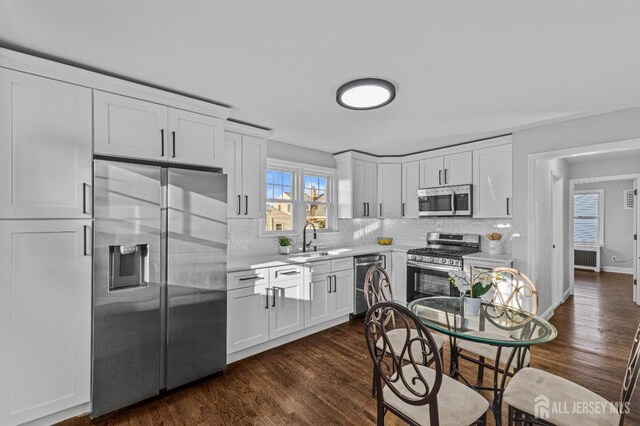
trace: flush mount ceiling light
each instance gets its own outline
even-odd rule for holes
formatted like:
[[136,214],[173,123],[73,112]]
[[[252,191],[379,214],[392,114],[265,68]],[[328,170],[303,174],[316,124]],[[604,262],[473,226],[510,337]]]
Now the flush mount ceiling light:
[[394,85],[388,81],[375,78],[365,78],[351,81],[342,85],[337,91],[336,96],[336,100],[338,104],[345,108],[357,110],[368,110],[382,107],[388,104],[394,100],[396,93],[396,89]]

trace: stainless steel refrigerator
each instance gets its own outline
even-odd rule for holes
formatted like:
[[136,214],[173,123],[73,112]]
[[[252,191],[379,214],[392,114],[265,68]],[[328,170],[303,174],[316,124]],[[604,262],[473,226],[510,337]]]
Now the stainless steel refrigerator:
[[94,251],[92,417],[96,417],[156,395],[163,389],[171,389],[223,370],[226,365],[226,262],[227,236],[226,175],[209,171],[184,169],[102,160],[94,160]]

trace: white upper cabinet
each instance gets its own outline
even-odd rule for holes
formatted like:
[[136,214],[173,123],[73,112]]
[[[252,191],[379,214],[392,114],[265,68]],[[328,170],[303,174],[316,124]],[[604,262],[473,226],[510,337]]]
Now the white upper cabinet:
[[421,180],[420,184],[421,188],[428,188],[432,187],[471,184],[472,180],[472,151],[452,154],[441,157],[437,157],[421,160],[420,165]]
[[336,156],[338,189],[338,218],[357,218],[378,217],[379,211],[379,207],[377,203],[378,165],[375,161],[367,161],[360,158],[353,158],[353,153],[347,153]]
[[94,101],[95,153],[157,160],[166,159],[169,155],[167,143],[167,120],[168,108],[165,106],[128,97],[98,91],[94,91]]
[[91,129],[92,125],[91,104],[91,90],[86,88],[28,74],[0,68],[0,218],[91,218]]
[[407,163],[402,163],[402,217],[407,218],[418,218],[418,203],[417,192],[420,187],[420,165],[419,160]]
[[216,167],[221,167],[224,161],[223,146],[223,120],[210,116],[199,114],[133,98],[94,90],[94,125],[95,153],[153,160],[161,160]]
[[403,210],[402,199],[402,192],[398,190],[402,187],[402,164],[398,163],[387,163],[378,165],[377,171],[378,175],[378,215],[382,218],[398,218],[402,217]]
[[266,200],[265,196],[266,186],[265,180],[266,166],[266,139],[230,132],[225,132],[225,158],[223,170],[228,176],[228,218],[264,218]]
[[223,120],[213,117],[182,110],[170,108],[168,112],[170,147],[169,152],[171,160],[176,162],[198,164],[215,167],[223,167]]
[[473,161],[474,209],[473,216],[479,218],[512,218],[512,144],[498,146],[475,150],[473,154]]
[[92,264],[91,257],[91,220],[33,220],[29,221],[0,221],[0,342],[0,425],[21,424],[89,402],[90,398],[91,364],[91,283]]

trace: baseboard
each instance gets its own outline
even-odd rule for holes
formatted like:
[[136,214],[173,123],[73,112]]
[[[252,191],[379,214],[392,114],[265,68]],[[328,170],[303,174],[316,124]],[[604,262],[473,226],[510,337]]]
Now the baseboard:
[[562,301],[561,303],[564,303],[572,293],[572,289],[570,286],[563,294]]
[[327,329],[349,321],[349,316],[347,315],[313,326],[298,331],[285,336],[280,337],[227,355],[227,364],[229,364],[288,343],[310,335]]
[[23,423],[23,426],[45,426],[55,424],[71,418],[80,416],[85,415],[89,413],[91,408],[91,402],[86,403],[55,413],[49,415],[29,422]]
[[540,315],[543,319],[548,320],[553,317],[553,316],[555,312],[555,308],[558,306],[551,306]]
[[601,272],[601,268],[599,267],[591,267],[580,265],[574,265],[575,270],[576,269],[593,271],[594,272]]
[[608,266],[603,266],[602,269],[604,272],[608,272],[624,274],[628,274],[633,275],[634,271],[633,268],[618,267]]

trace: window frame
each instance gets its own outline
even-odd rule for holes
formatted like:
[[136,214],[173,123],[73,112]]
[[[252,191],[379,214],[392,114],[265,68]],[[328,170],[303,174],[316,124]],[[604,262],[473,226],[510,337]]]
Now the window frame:
[[[264,173],[264,179],[263,183],[265,188],[265,211],[261,227],[261,233],[269,235],[291,235],[296,233],[296,213],[297,209],[296,205],[298,192],[298,170],[286,165],[267,163]],[[291,205],[292,214],[291,215],[291,221],[292,229],[288,230],[279,230],[275,229],[271,231],[266,229],[267,215],[267,203],[274,203],[282,202],[282,200],[268,198],[266,189],[267,185],[266,177],[268,171],[274,171],[272,170],[292,173],[291,188],[291,200],[286,202],[287,204]]]
[[[604,246],[604,196],[605,194],[604,189],[587,189],[583,190],[574,190],[571,208],[572,206],[572,222],[571,237],[575,245],[590,246]],[[590,242],[576,241],[575,238],[576,217],[575,212],[575,196],[582,194],[598,194],[598,241]]]
[[266,202],[273,202],[272,199],[265,197],[265,214],[261,221],[259,232],[259,236],[294,235],[300,235],[306,222],[306,202],[304,198],[304,177],[309,175],[314,176],[327,177],[326,192],[326,206],[327,228],[316,230],[320,234],[325,234],[334,232],[338,232],[336,181],[337,169],[326,167],[270,158],[267,158],[267,164],[265,169],[264,184],[266,189],[266,174],[268,170],[277,170],[293,172],[292,186],[292,190],[295,194],[291,203],[292,209],[292,230],[282,231],[275,230],[271,231],[266,230]]

